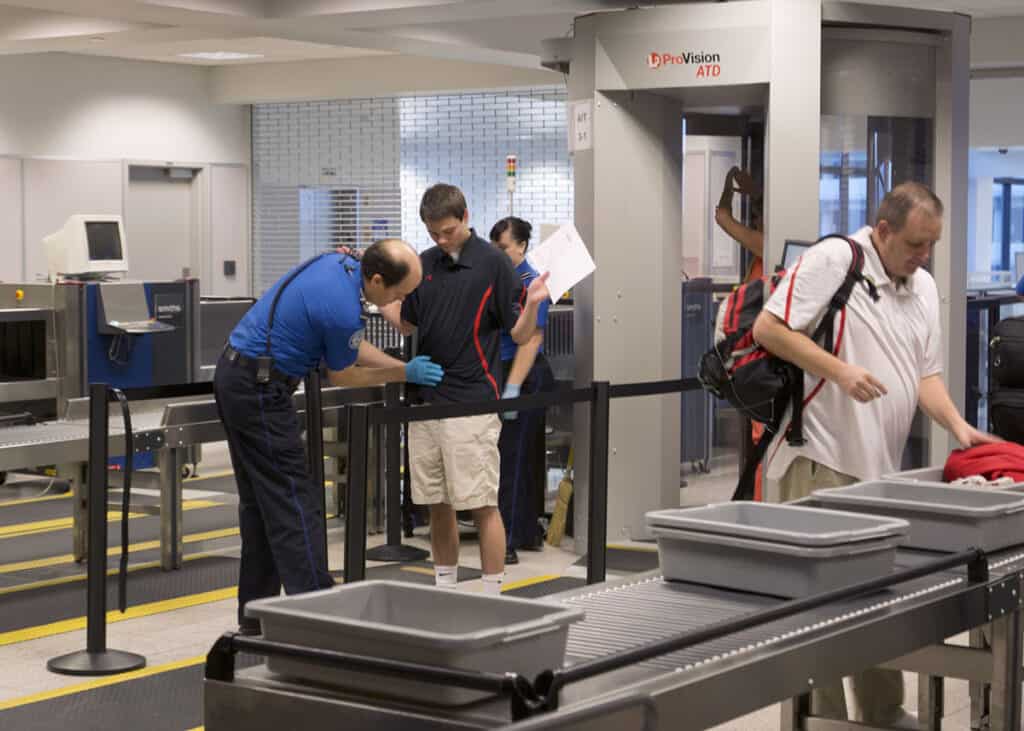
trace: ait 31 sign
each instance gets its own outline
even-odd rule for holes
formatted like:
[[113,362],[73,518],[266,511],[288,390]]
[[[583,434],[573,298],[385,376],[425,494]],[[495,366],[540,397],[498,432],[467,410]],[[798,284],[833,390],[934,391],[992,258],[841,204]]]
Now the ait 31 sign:
[[695,78],[718,78],[721,74],[721,57],[719,53],[686,52],[674,53],[653,51],[648,54],[646,60],[648,68],[655,70],[667,67],[693,67]]

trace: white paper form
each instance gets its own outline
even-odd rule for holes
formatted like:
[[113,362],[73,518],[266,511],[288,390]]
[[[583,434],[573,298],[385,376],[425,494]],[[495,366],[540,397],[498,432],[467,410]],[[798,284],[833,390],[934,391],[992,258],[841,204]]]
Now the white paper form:
[[552,302],[557,302],[559,298],[576,284],[595,271],[596,266],[573,224],[569,223],[564,225],[527,254],[527,259],[532,267],[541,274],[546,272],[550,274],[547,284]]

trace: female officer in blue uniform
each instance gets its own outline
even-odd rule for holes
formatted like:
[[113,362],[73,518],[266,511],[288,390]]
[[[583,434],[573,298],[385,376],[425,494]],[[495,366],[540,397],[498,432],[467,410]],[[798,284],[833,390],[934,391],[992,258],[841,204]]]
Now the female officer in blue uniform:
[[[543,487],[545,483],[544,445],[545,411],[537,408],[523,413],[509,412],[504,413],[499,445],[501,462],[499,496],[499,508],[506,530],[506,564],[518,564],[517,549],[541,550],[543,541],[537,519],[543,507]],[[553,373],[543,351],[544,329],[546,325],[549,301],[545,300],[538,307],[537,330],[527,343],[517,346],[508,332],[502,333],[501,348],[502,371],[505,381],[502,399],[551,390],[554,384]],[[490,233],[490,240],[509,257],[522,281],[523,293],[539,275],[525,258],[532,229],[527,221],[514,217],[508,217],[496,223]]]
[[389,239],[370,245],[360,262],[338,253],[323,254],[293,269],[258,300],[235,328],[217,365],[214,381],[216,401],[224,425],[237,484],[242,545],[238,595],[240,632],[257,635],[260,622],[244,617],[245,604],[252,599],[279,595],[282,584],[289,595],[333,586],[324,549],[321,485],[315,485],[308,473],[299,420],[291,397],[302,378],[325,360],[331,385],[357,387],[400,381],[436,385],[444,376],[441,367],[422,356],[404,364],[364,341],[363,302],[381,306],[403,299],[419,285],[422,269],[416,252],[402,240]]

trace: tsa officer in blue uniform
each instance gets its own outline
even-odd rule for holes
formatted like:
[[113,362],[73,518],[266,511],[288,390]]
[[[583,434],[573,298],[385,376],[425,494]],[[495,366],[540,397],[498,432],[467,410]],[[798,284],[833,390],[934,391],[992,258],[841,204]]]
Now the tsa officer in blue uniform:
[[240,632],[258,634],[259,622],[243,616],[246,603],[253,599],[279,595],[282,584],[289,595],[333,586],[324,553],[322,499],[308,472],[299,419],[291,397],[303,377],[325,360],[331,386],[361,387],[403,381],[433,386],[442,381],[443,369],[423,356],[403,364],[364,340],[364,303],[380,306],[401,301],[419,285],[422,274],[419,256],[402,240],[390,239],[375,243],[366,250],[360,262],[339,253],[323,254],[293,269],[263,295],[236,326],[216,368],[214,383],[217,404],[226,432],[239,495],[239,516],[242,547],[238,595]]
[[[517,549],[540,550],[543,544],[538,518],[543,506],[545,477],[544,450],[545,410],[537,409],[521,413],[507,412],[502,415],[502,425],[499,440],[500,468],[499,507],[506,531],[506,565],[519,563]],[[512,398],[551,390],[554,386],[554,376],[544,353],[544,334],[550,301],[546,298],[537,307],[536,330],[528,341],[518,346],[507,331],[502,333],[500,353],[505,380],[502,398]],[[528,222],[516,217],[508,217],[497,222],[489,233],[492,243],[509,257],[521,281],[524,293],[539,274],[525,258],[533,227]]]

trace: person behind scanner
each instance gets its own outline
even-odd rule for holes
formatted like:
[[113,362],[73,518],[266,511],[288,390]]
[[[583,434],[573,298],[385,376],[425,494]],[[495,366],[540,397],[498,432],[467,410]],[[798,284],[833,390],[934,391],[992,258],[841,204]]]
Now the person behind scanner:
[[308,471],[300,423],[291,398],[301,379],[324,361],[331,386],[362,387],[402,381],[434,386],[444,377],[442,368],[423,355],[403,364],[364,340],[364,311],[366,301],[379,307],[400,302],[418,287],[422,274],[419,257],[404,240],[386,239],[369,246],[360,262],[339,253],[323,254],[300,265],[280,279],[252,307],[234,329],[216,367],[214,384],[217,406],[226,433],[239,496],[239,517],[242,546],[238,595],[239,630],[246,635],[260,632],[259,621],[243,616],[247,601],[280,594],[281,585],[289,595],[333,586],[324,547],[321,485],[315,485]]
[[[424,403],[477,403],[501,397],[500,334],[506,329],[518,345],[528,342],[536,330],[538,305],[548,297],[546,272],[534,280],[523,297],[521,281],[507,257],[480,237],[469,226],[469,213],[463,193],[453,185],[436,184],[423,193],[419,214],[436,246],[421,253],[424,283],[401,304],[381,309],[381,313],[406,336],[416,330],[420,350],[445,367],[445,379],[435,387],[420,388],[416,399]],[[499,594],[504,574],[505,532],[498,506],[500,460],[498,446],[500,423],[497,413],[410,423],[408,438],[413,503],[429,506],[432,550],[437,586],[456,585],[459,540],[456,511],[470,510],[479,532],[484,591]]]
[[[544,466],[544,409],[533,409],[522,413],[504,412],[499,440],[500,468],[499,507],[506,533],[506,564],[519,564],[517,550],[540,551],[544,545],[538,520],[538,504],[543,504]],[[511,398],[551,390],[554,385],[554,375],[544,353],[544,336],[550,300],[545,300],[538,305],[537,331],[525,344],[517,345],[508,331],[501,334],[502,371],[505,376],[502,398]],[[490,238],[493,244],[508,256],[521,280],[524,291],[540,275],[525,258],[533,227],[526,220],[510,216],[499,221],[491,228]]]
[[[943,204],[928,187],[909,181],[893,188],[879,206],[874,227],[865,226],[851,237],[865,252],[864,273],[875,283],[880,299],[875,303],[862,285],[856,286],[838,323],[834,353],[827,352],[807,337],[845,276],[853,258],[848,242],[836,236],[810,248],[786,275],[754,324],[754,339],[769,351],[805,370],[805,394],[813,394],[803,410],[804,446],[789,446],[785,437],[785,422],[769,452],[767,478],[779,481],[781,501],[798,500],[818,488],[843,486],[898,471],[917,406],[946,429],[965,447],[999,440],[970,426],[959,414],[942,379],[941,332],[939,298],[935,282],[925,267],[942,232]],[[916,728],[916,720],[903,710],[904,690],[901,672],[873,669],[853,677],[853,689],[865,724]],[[812,704],[815,715],[845,719],[847,712],[842,683],[814,691]],[[816,394],[819,378],[825,381]]]
[[[714,212],[716,224],[751,255],[749,265],[742,282],[746,284],[763,276],[763,196],[750,174],[737,167],[732,167],[726,175],[722,192]],[[733,205],[733,197],[736,192],[748,196],[752,224],[748,226],[736,220],[732,213]],[[764,425],[752,420],[750,424],[751,445],[757,444],[764,433]],[[762,488],[763,465],[758,465],[755,477],[754,500],[761,501],[763,493]]]

